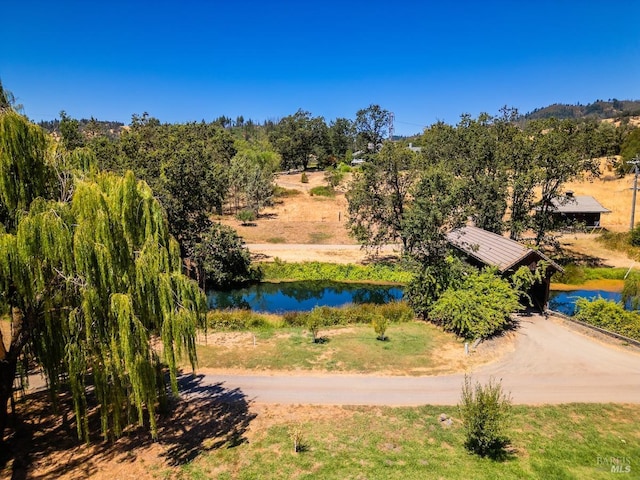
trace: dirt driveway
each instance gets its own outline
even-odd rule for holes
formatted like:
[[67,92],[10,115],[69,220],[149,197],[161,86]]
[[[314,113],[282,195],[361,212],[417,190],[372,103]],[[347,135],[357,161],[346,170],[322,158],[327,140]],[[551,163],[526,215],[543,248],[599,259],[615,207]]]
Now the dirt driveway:
[[[502,380],[503,388],[510,393],[515,404],[553,404],[573,402],[601,402],[640,403],[640,352],[600,341],[577,331],[566,324],[563,320],[535,315],[521,318],[521,324],[517,334],[515,350],[494,363],[480,367],[471,372],[474,379],[485,381],[491,377]],[[422,404],[453,405],[459,401],[463,374],[429,377],[389,377],[354,375],[283,375],[260,376],[250,375],[205,375],[204,383],[219,384],[229,390],[238,389],[251,400],[259,403],[347,405],[418,405]]]

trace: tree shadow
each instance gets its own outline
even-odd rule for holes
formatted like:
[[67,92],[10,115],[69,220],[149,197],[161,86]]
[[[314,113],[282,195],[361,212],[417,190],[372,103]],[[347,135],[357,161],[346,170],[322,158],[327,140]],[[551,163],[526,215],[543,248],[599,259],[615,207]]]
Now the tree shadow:
[[206,384],[202,375],[183,374],[179,378],[180,398],[171,399],[167,413],[158,415],[158,438],[155,442],[151,437],[148,428],[136,426],[127,428],[119,439],[112,441],[105,441],[100,434],[100,414],[94,406],[89,415],[89,428],[92,433],[90,445],[78,440],[72,402],[68,394],[61,395],[57,413],[53,413],[47,392],[38,392],[27,395],[19,405],[11,433],[0,450],[0,477],[13,480],[57,478],[72,472],[75,478],[89,477],[97,472],[101,463],[115,461],[120,464],[136,462],[142,450],[151,449],[161,449],[159,456],[165,458],[168,466],[182,465],[191,461],[203,452],[224,448],[232,448],[246,442],[245,432],[256,415],[249,411],[250,403],[240,389],[228,390],[221,383]]

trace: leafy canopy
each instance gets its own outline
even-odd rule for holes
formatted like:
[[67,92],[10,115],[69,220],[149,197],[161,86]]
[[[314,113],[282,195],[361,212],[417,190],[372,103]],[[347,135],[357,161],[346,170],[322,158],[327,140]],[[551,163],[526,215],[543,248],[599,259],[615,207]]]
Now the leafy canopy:
[[[92,383],[100,411],[103,435],[119,436],[128,421],[137,420],[141,425],[146,417],[154,436],[156,431],[155,416],[156,400],[165,393],[161,364],[168,364],[172,389],[177,392],[176,370],[178,357],[185,353],[195,365],[195,329],[204,319],[206,300],[196,284],[182,275],[179,245],[169,234],[165,213],[146,183],[138,181],[130,171],[123,177],[108,173],[86,174],[78,170],[70,172],[72,182],[70,200],[53,199],[59,177],[50,174],[56,159],[47,156],[46,140],[38,129],[16,114],[9,112],[0,115],[1,160],[3,181],[0,185],[0,203],[16,215],[7,222],[0,237],[0,302],[12,312],[12,336],[0,352],[0,379],[7,379],[23,355],[41,365],[46,375],[54,401],[64,379],[68,380],[74,404],[79,436],[88,439],[87,392]],[[0,419],[6,418],[7,388],[4,384],[0,386]],[[7,172],[21,172],[20,188],[7,180]],[[162,340],[162,349],[154,348],[156,338]]]

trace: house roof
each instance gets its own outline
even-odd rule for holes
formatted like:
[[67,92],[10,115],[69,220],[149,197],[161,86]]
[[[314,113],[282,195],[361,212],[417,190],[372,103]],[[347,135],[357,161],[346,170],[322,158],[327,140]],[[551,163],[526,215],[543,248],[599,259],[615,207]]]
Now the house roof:
[[539,251],[528,248],[517,242],[497,234],[473,226],[465,226],[451,231],[447,235],[448,241],[454,246],[484,264],[497,267],[502,274],[532,254],[548,262],[556,269],[562,271],[562,268]]
[[552,211],[556,213],[570,214],[575,213],[610,213],[610,210],[604,207],[592,196],[583,196],[565,195],[567,196],[557,197],[551,200],[552,206]]

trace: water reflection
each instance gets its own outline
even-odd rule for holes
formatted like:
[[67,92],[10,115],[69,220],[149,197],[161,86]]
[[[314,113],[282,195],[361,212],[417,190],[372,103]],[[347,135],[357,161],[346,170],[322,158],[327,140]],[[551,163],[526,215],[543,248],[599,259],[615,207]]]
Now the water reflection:
[[349,304],[373,303],[382,304],[401,299],[403,294],[402,288],[397,286],[356,284],[322,281],[300,281],[296,282],[270,283],[264,282],[244,288],[227,291],[211,291],[207,292],[209,308],[240,308],[271,313],[281,313],[291,311],[310,311],[316,306],[328,306],[337,307]]

